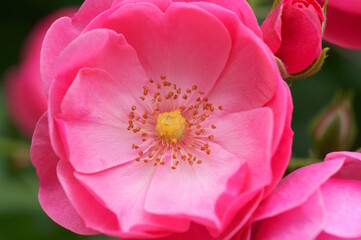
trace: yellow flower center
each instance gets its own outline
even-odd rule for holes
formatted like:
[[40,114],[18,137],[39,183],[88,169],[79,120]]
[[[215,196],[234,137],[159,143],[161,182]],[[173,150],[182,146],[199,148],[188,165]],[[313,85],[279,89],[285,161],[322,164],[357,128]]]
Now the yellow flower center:
[[205,92],[199,90],[197,85],[193,85],[185,89],[172,82],[168,81],[166,76],[160,76],[159,79],[150,78],[148,83],[144,84],[142,93],[139,98],[143,103],[142,107],[134,105],[130,107],[127,130],[139,135],[141,139],[141,143],[132,143],[131,148],[138,153],[134,160],[138,162],[150,163],[155,167],[161,165],[165,165],[167,161],[173,170],[182,162],[191,165],[195,164],[200,165],[207,156],[211,154],[210,143],[216,137],[210,132],[217,128],[211,121],[210,117],[214,111],[223,109],[222,106],[218,106],[218,110],[205,96]]
[[184,135],[185,130],[186,126],[186,120],[182,115],[179,110],[176,110],[168,112],[164,112],[158,115],[157,121],[156,130],[159,136],[164,138],[169,141],[173,143],[177,143]]

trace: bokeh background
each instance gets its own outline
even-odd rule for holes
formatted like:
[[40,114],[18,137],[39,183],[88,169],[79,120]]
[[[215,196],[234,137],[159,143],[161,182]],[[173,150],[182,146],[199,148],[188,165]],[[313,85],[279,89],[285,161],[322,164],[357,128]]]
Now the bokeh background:
[[[1,0],[0,27],[1,31],[0,46],[0,144],[0,240],[23,239],[90,239],[94,240],[113,239],[105,236],[78,236],[62,228],[53,222],[42,210],[37,200],[38,180],[35,170],[31,164],[28,152],[31,140],[20,133],[14,125],[8,115],[4,99],[4,81],[3,77],[8,68],[17,64],[24,39],[38,20],[63,6],[78,6],[83,2],[79,0],[64,0],[60,1],[50,0]],[[294,110],[292,126],[295,133],[293,148],[293,158],[308,160],[315,150],[308,133],[308,127],[312,118],[326,105],[330,102],[335,93],[340,90],[347,91],[351,90],[355,93],[354,106],[358,126],[361,126],[361,51],[352,51],[343,49],[324,43],[331,48],[329,56],[321,70],[315,75],[306,79],[293,81],[291,88],[294,104]],[[256,12],[261,21],[268,12],[271,1],[263,0]],[[361,147],[361,138],[358,134],[355,144],[349,150],[355,150]]]

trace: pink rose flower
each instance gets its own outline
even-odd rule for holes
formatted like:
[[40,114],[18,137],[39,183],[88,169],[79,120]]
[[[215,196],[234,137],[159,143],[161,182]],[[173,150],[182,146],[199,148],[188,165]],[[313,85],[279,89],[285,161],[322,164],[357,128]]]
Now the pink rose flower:
[[324,20],[322,9],[316,0],[283,0],[269,15],[263,23],[261,27],[263,34],[265,43],[269,46],[273,53],[285,64],[287,71],[291,74],[300,72],[304,70],[320,57],[322,49],[322,23]]
[[[340,46],[346,48],[357,49],[361,49],[361,2],[358,0],[350,0],[346,1],[334,0],[329,0],[328,2],[326,16],[327,14],[327,21],[325,30],[324,35],[324,39],[329,42]],[[324,4],[326,0],[318,0],[319,4]]]
[[347,239],[352,240],[361,239],[361,209],[360,205],[361,199],[361,153],[351,152],[335,152],[327,155],[324,162],[307,166],[297,170],[286,177],[256,211],[252,228],[252,237],[247,239],[283,239],[305,239],[310,240],[315,239],[320,240]]
[[283,175],[289,159],[293,134],[290,125],[292,103],[288,86],[282,79],[272,54],[261,39],[256,19],[246,1],[223,1],[191,2],[162,0],[152,1],[109,1],[87,0],[73,18],[64,17],[54,23],[45,37],[41,60],[44,85],[48,94],[49,110],[39,122],[33,138],[31,157],[40,179],[39,201],[47,214],[57,223],[79,234],[103,234],[124,238],[153,238],[186,239],[190,237],[200,239],[227,238],[242,228],[260,202],[274,187]]
[[69,16],[76,11],[72,9],[63,9],[41,20],[34,28],[27,38],[23,47],[21,63],[16,67],[11,68],[5,75],[5,98],[8,111],[18,129],[28,136],[31,136],[35,128],[37,122],[41,116],[47,109],[47,100],[42,85],[40,73],[40,53],[43,40],[48,29],[55,20],[62,16]]

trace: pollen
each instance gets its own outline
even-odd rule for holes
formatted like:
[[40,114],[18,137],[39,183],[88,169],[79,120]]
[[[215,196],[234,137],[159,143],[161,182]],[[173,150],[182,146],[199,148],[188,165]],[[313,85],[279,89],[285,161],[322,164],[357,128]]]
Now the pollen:
[[158,115],[156,129],[159,136],[173,143],[177,143],[184,135],[186,126],[186,120],[181,114],[179,110],[173,110],[175,111],[165,112]]
[[173,80],[164,75],[155,78],[150,78],[148,82],[139,90],[141,100],[137,106],[133,105],[129,106],[128,125],[127,130],[137,135],[136,141],[130,147],[135,154],[134,157],[136,162],[147,164],[153,167],[161,167],[168,164],[174,171],[182,164],[187,164],[193,168],[203,164],[212,159],[207,155],[211,155],[212,146],[212,142],[217,136],[213,135],[213,131],[217,128],[213,121],[212,115],[214,111],[223,110],[222,106],[214,106],[207,97],[207,93],[201,91],[197,85],[193,85],[182,87],[172,82]]

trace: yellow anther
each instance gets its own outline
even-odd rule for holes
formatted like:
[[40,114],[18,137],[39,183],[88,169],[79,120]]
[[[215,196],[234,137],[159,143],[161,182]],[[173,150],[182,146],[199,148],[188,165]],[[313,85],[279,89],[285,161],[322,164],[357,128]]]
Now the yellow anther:
[[173,110],[175,111],[165,112],[158,115],[156,128],[157,132],[160,137],[163,137],[170,142],[175,143],[176,143],[183,137],[185,130],[186,125],[186,121],[185,119],[181,114],[179,110]]

